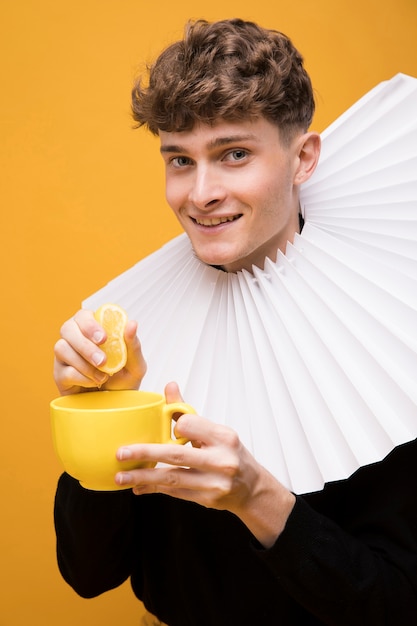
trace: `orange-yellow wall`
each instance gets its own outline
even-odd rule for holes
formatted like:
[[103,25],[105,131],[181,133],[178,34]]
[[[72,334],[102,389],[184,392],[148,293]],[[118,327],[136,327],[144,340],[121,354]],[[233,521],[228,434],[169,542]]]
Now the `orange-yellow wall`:
[[55,562],[52,511],[55,484],[60,470],[51,448],[48,402],[56,393],[52,379],[52,349],[62,322],[76,310],[83,298],[180,231],[165,205],[162,168],[155,140],[143,131],[132,131],[129,113],[129,98],[132,79],[141,61],[150,59],[163,46],[181,34],[183,23],[190,17],[218,18],[240,16],[287,32],[303,52],[319,97],[315,128],[321,130],[355,100],[380,81],[400,72],[417,75],[417,0],[283,0],[276,2],[247,0],[173,1],[161,0],[2,0],[0,4],[0,246],[2,278],[0,363],[3,386],[0,468],[0,626],[88,626],[138,625],[140,606],[132,597],[128,585],[95,600],[79,599],[59,576]]

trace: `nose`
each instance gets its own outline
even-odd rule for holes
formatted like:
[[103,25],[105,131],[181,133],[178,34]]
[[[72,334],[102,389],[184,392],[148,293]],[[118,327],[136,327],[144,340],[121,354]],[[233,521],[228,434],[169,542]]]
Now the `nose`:
[[226,193],[225,189],[220,180],[219,175],[215,168],[208,165],[200,165],[195,168],[191,187],[189,193],[189,200],[197,209],[204,211],[210,210],[224,199]]

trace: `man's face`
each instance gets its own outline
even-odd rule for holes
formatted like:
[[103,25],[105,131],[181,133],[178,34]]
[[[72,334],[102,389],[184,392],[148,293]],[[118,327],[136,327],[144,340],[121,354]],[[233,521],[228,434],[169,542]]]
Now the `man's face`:
[[200,124],[189,131],[173,132],[160,131],[161,150],[166,166],[166,197],[168,202],[191,241],[195,253],[200,260],[208,264],[221,266],[227,271],[235,272],[244,268],[251,271],[253,265],[263,267],[266,256],[275,261],[278,248],[285,252],[286,242],[291,241],[299,228],[298,213],[298,186],[295,182],[300,160],[298,152],[299,135],[287,147],[281,143],[278,128],[263,117],[253,121],[232,122],[220,121],[214,125]]

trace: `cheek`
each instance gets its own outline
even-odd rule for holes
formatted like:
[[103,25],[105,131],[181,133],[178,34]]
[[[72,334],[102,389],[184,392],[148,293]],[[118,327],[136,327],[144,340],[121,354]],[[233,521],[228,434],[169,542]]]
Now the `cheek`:
[[167,178],[165,184],[165,196],[168,203],[172,210],[177,211],[182,201],[182,190],[180,185],[176,182],[171,179]]
[[275,177],[265,181],[262,194],[265,204],[271,206],[284,208],[289,207],[291,200],[291,194],[292,188],[291,179],[288,173],[286,171],[282,172],[278,172]]

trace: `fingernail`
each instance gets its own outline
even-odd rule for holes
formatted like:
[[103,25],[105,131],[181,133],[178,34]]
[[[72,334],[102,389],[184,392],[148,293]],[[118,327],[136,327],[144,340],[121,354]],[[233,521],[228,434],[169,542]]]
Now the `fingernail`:
[[121,448],[118,450],[117,457],[120,461],[125,460],[132,458],[132,453],[131,449],[127,448]]
[[97,372],[94,377],[95,382],[96,380],[97,385],[99,388],[107,381],[109,377],[106,373],[98,372]]
[[91,359],[95,366],[97,366],[101,365],[105,358],[105,354],[102,352],[95,352],[94,354],[93,352]]
[[129,473],[118,473],[116,476],[116,483],[120,485],[133,483],[133,478],[131,474]]
[[102,341],[104,337],[104,333],[101,331],[95,331],[92,338],[93,338],[93,341],[98,344]]

